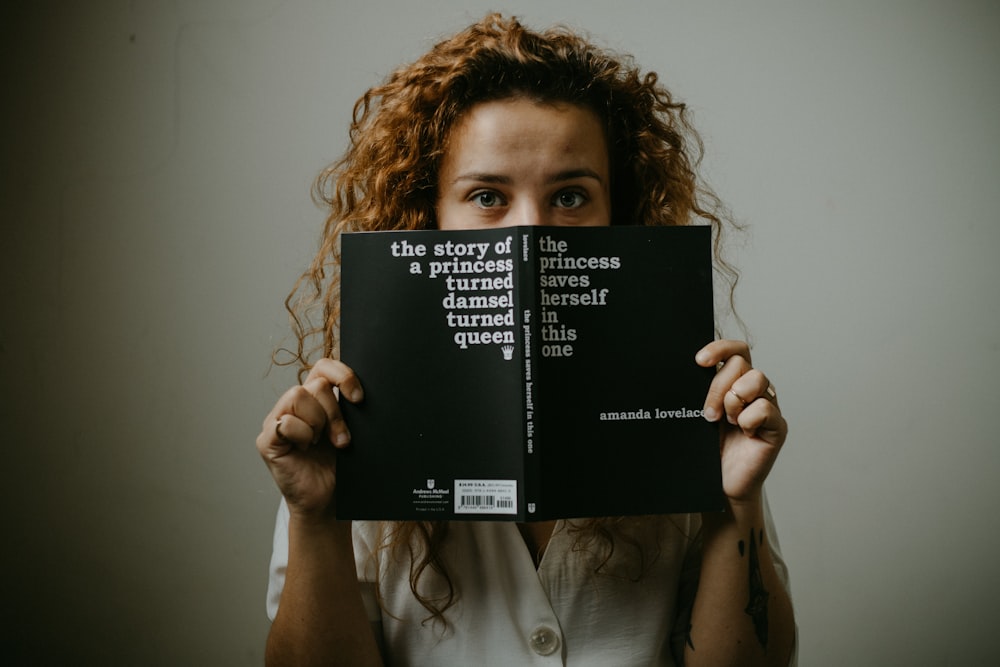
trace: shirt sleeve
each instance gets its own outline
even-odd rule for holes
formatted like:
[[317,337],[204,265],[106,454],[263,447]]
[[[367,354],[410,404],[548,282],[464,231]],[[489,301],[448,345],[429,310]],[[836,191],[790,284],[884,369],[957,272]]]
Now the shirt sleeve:
[[[790,602],[794,609],[788,569],[781,552],[780,545],[769,506],[766,490],[763,494],[763,507],[765,522],[765,532],[767,536],[767,540],[771,550],[772,558],[776,573],[784,586]],[[793,646],[789,667],[798,667],[798,627],[796,622],[794,629]]]
[[269,576],[266,601],[266,610],[268,618],[273,621],[277,613],[280,599],[284,584],[288,558],[288,523],[289,515],[287,505],[282,498],[277,513],[273,538],[272,551],[269,569]]

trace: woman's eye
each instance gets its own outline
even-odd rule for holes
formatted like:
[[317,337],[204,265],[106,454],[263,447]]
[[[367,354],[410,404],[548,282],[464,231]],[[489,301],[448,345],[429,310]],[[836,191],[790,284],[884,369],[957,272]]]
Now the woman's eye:
[[471,201],[476,205],[482,208],[491,208],[502,204],[502,200],[498,193],[491,191],[481,191],[471,195]]
[[577,191],[564,191],[556,195],[554,204],[558,207],[563,208],[576,208],[581,206],[588,200],[584,193]]

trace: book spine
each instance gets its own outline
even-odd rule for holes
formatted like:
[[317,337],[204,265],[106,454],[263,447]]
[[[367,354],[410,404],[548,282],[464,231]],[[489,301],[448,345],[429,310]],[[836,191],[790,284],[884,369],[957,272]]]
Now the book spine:
[[517,288],[520,307],[521,334],[523,350],[523,374],[524,482],[523,505],[524,519],[530,521],[542,511],[539,449],[538,444],[538,416],[536,405],[540,347],[538,332],[538,289],[537,284],[538,268],[536,227],[518,227],[518,257]]

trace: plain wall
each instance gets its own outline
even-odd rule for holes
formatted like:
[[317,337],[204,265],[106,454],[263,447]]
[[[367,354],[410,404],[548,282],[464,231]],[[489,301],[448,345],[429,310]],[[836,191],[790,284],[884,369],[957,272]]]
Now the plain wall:
[[755,362],[773,378],[792,432],[767,486],[793,581],[803,665],[995,665],[1000,579],[998,416],[1000,412],[1000,223],[1000,5],[992,2],[484,2],[140,2],[4,2],[0,14],[3,75],[0,270],[0,435],[5,519],[0,660],[6,664],[252,665],[262,663],[266,574],[277,493],[253,446],[261,421],[294,374],[269,368],[269,355],[288,333],[282,300],[315,248],[322,216],[309,199],[310,181],[342,151],[353,101],[397,65],[494,7],[518,14],[535,27],[561,22],[589,31],[604,45],[634,54],[689,104],[708,147],[704,173],[749,231],[735,249],[742,276],[737,303],[755,342]]

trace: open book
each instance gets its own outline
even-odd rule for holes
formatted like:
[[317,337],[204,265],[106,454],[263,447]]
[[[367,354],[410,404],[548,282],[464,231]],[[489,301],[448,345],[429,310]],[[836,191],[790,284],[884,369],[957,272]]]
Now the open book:
[[618,226],[597,228],[515,227],[468,231],[361,232],[342,236],[341,356],[357,373],[366,392],[363,404],[340,403],[352,435],[352,446],[338,453],[336,506],[338,518],[393,520],[536,520],[719,510],[722,505],[718,426],[704,420],[701,410],[715,370],[698,367],[693,355],[714,338],[710,228],[701,226],[677,227]]

